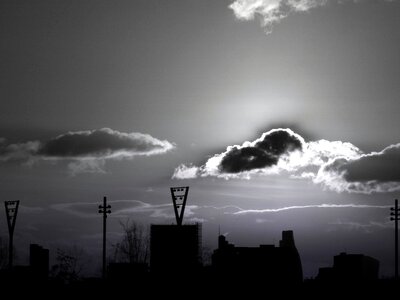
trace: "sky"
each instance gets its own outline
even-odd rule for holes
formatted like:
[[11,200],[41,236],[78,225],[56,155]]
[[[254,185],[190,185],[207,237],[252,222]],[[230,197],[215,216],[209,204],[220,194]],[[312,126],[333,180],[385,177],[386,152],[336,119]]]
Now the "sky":
[[[53,249],[77,245],[85,250],[93,265],[101,266],[101,218],[96,207],[106,195],[113,209],[108,220],[109,250],[121,238],[122,230],[119,222],[131,219],[143,224],[170,224],[175,222],[169,186],[190,186],[184,222],[202,222],[203,246],[209,251],[215,249],[219,230],[238,246],[278,245],[282,230],[293,230],[306,278],[316,276],[318,268],[333,265],[333,256],[342,252],[367,254],[381,261],[381,276],[393,276],[393,225],[389,218],[389,210],[400,190],[400,145],[398,112],[400,108],[400,1],[334,0],[138,0],[134,1],[72,0],[3,0],[0,6],[0,199],[21,201],[14,238],[17,249],[17,263],[25,265],[30,242]],[[7,239],[7,224],[4,212],[0,217],[0,237]]]

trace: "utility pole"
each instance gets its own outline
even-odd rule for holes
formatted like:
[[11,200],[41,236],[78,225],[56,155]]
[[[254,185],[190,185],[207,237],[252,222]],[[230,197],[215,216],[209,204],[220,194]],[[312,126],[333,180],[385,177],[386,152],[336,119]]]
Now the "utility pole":
[[107,197],[104,197],[103,200],[103,205],[99,205],[99,211],[97,211],[101,214],[103,214],[103,249],[102,268],[102,278],[105,279],[106,277],[106,226],[107,214],[111,213],[111,206],[109,205],[107,205]]
[[390,209],[391,210],[391,214],[389,215],[393,216],[389,219],[392,221],[395,221],[395,280],[398,280],[399,278],[399,274],[398,255],[398,229],[399,213],[400,210],[398,206],[398,201],[399,200],[395,199],[395,206]]
[[17,201],[6,201],[4,202],[5,206],[9,235],[9,245],[8,256],[9,262],[8,266],[10,270],[12,269],[13,265],[13,237],[16,220],[17,214],[18,212],[19,200],[15,200]]

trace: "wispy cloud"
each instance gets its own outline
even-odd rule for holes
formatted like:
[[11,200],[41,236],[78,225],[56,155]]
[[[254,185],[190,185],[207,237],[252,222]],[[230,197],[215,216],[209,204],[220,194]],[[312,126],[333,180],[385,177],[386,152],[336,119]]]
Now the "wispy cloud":
[[0,161],[6,162],[17,161],[29,164],[42,160],[59,161],[65,161],[69,162],[68,167],[72,174],[83,173],[81,172],[100,173],[104,172],[104,165],[107,160],[131,159],[137,156],[150,156],[164,153],[174,148],[173,144],[166,140],[160,140],[150,135],[136,132],[128,133],[121,132],[107,128],[101,128],[103,129],[69,132],[46,141],[31,141],[13,144],[8,144],[5,139],[0,139]]
[[315,205],[308,205],[290,206],[278,208],[270,209],[247,209],[240,210],[231,214],[235,215],[252,214],[276,213],[290,210],[307,209],[313,208],[328,209],[341,209],[346,208],[369,209],[387,209],[391,206],[376,206],[372,205],[352,204],[317,204]]
[[[152,204],[137,200],[112,200],[107,202],[112,206],[112,217],[128,217],[133,214],[142,214],[152,218],[175,219],[175,217],[172,204]],[[68,203],[54,204],[50,206],[52,209],[79,217],[86,218],[98,217],[97,208],[100,203],[84,202],[78,202],[76,203]],[[195,215],[194,210],[198,209],[198,206],[194,205],[187,205],[185,209],[185,217],[192,217]]]
[[200,166],[180,164],[175,170],[172,179],[187,179],[212,176],[227,179],[235,178],[248,179],[255,175],[287,174],[295,178],[309,179],[325,188],[338,192],[364,193],[400,191],[400,143],[391,145],[379,152],[365,153],[349,142],[320,140],[306,142],[303,137],[289,129],[279,128],[263,133],[261,137],[253,141],[246,141],[241,145],[228,146],[225,152],[214,155]]
[[390,228],[394,227],[393,226],[393,222],[387,221],[384,222],[372,221],[365,223],[350,221],[337,220],[337,221],[329,223],[329,225],[331,225],[335,226],[336,231],[338,227],[341,228],[352,231],[356,230],[360,230],[366,233],[371,233],[377,231],[375,230],[380,230]]

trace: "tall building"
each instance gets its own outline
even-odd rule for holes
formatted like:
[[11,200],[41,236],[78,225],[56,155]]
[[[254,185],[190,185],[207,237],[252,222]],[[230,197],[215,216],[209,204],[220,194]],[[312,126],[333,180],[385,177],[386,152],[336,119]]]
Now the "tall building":
[[192,225],[151,225],[150,252],[150,269],[152,273],[189,273],[198,271],[201,264],[201,224],[194,224]]
[[46,279],[48,278],[49,266],[49,251],[48,249],[44,249],[43,247],[36,244],[30,244],[30,268],[33,276],[37,279]]
[[292,231],[283,231],[279,247],[272,245],[261,245],[258,247],[237,247],[227,241],[224,235],[219,236],[218,247],[214,252],[212,256],[212,264],[215,271],[225,277],[249,279],[254,279],[273,282],[288,282],[297,283],[302,282],[303,279],[301,262],[299,254],[296,248]]

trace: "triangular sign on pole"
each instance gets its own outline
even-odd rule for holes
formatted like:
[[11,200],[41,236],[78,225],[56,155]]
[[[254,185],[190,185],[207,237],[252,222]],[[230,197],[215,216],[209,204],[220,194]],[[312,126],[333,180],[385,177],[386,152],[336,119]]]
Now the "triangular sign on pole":
[[19,200],[15,200],[17,201],[5,201],[5,206],[7,219],[8,229],[10,234],[12,234],[14,231],[16,220],[17,214],[18,212]]
[[182,225],[183,218],[184,214],[189,187],[188,186],[186,187],[172,187],[170,188],[172,197],[175,215],[177,223],[178,226]]

